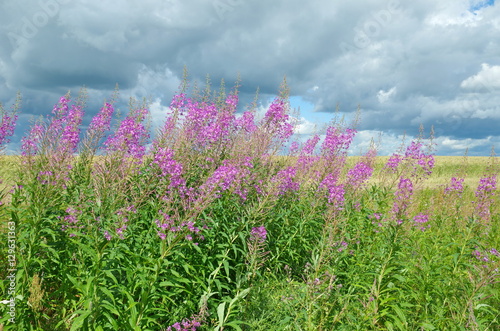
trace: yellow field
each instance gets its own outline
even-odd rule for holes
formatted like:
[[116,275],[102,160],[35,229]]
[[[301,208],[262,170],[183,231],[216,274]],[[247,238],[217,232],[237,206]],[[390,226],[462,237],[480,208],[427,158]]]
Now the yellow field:
[[[435,156],[436,163],[431,176],[426,182],[424,186],[430,188],[436,188],[449,183],[451,177],[458,176],[465,177],[464,185],[475,188],[481,177],[492,163],[498,172],[498,165],[497,158],[485,157],[469,157],[445,156]],[[0,155],[0,162],[0,190],[10,187],[14,182],[15,169],[19,161],[19,156],[10,156]],[[388,160],[388,156],[377,157],[376,166],[372,183],[381,180],[377,175]],[[357,162],[360,157],[348,157],[348,166],[349,168]]]
[[[443,185],[449,184],[451,177],[460,177],[465,178],[464,185],[475,188],[480,179],[486,172],[491,163],[496,160],[489,157],[469,157],[447,156],[435,156],[435,166],[430,177],[425,181],[424,186],[430,188],[437,188]],[[379,173],[379,171],[386,163],[389,157],[387,156],[377,157],[377,164],[375,174]],[[354,162],[359,157],[352,157],[350,162]]]

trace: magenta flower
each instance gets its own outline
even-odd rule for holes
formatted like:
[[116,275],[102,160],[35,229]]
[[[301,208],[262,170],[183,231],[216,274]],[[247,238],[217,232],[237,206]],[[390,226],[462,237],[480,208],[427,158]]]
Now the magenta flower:
[[485,176],[481,178],[478,186],[475,193],[476,198],[475,205],[475,212],[479,219],[485,221],[489,221],[491,218],[491,214],[490,209],[493,203],[493,196],[495,195],[497,178],[495,174],[491,176]]
[[313,137],[308,139],[305,144],[302,150],[301,151],[301,155],[311,155],[313,154],[317,144],[318,143],[320,139],[319,135],[314,135]]
[[296,141],[295,141],[291,143],[290,148],[289,146],[290,151],[289,155],[291,155],[292,156],[297,154],[299,150],[300,144]]
[[266,241],[267,237],[267,232],[265,226],[261,226],[259,227],[253,227],[251,231],[251,235],[250,237],[252,241],[257,241],[255,242],[263,243]]
[[79,102],[78,104],[69,105],[70,99],[68,94],[60,98],[59,102],[54,107],[52,111],[52,117],[48,119],[47,123],[37,123],[32,126],[27,137],[23,137],[21,146],[23,156],[39,154],[43,154],[51,157],[52,167],[56,166],[60,168],[59,171],[64,174],[56,175],[61,178],[67,175],[69,168],[69,158],[76,152],[80,139],[80,127],[84,113],[83,108],[83,103]]
[[159,213],[162,217],[162,220],[156,219],[155,223],[158,228],[157,233],[162,240],[166,240],[168,233],[181,233],[185,234],[185,239],[191,241],[193,240],[193,235],[197,236],[199,239],[203,240],[205,236],[200,235],[201,229],[195,225],[194,221],[186,221],[179,223],[181,224],[176,225],[174,220],[171,216],[160,210]]
[[149,137],[149,136],[142,122],[145,118],[148,112],[147,109],[138,109],[134,111],[122,121],[116,132],[106,140],[105,144],[107,153],[111,153],[116,152],[123,156],[123,159],[132,158],[139,162],[145,154],[145,143]]
[[187,101],[186,94],[182,93],[181,93],[174,95],[171,102],[170,107],[171,108],[178,111],[182,112],[186,109],[185,108]]
[[299,156],[297,160],[297,168],[302,172],[306,172],[312,167],[314,163],[321,158],[318,156],[313,156],[316,146],[320,139],[319,135],[316,135],[306,141],[303,147],[300,152]]
[[9,114],[7,113],[3,114],[1,107],[0,109],[0,148],[5,144],[9,142],[11,140],[7,139],[14,134],[16,123],[18,116],[14,114]]
[[354,137],[357,132],[354,129],[348,128],[343,132],[337,127],[332,126],[327,129],[326,136],[321,146],[323,154],[326,156],[333,157],[346,154]]
[[332,204],[336,210],[342,210],[345,200],[345,196],[344,198],[345,193],[344,186],[337,183],[337,179],[335,175],[329,173],[323,180],[319,185],[319,189],[326,189],[327,193],[328,203]]
[[79,142],[80,127],[84,113],[81,106],[73,105],[67,114],[65,120],[66,124],[63,130],[61,138],[59,145],[59,153],[62,155],[70,155],[76,152],[77,146]]
[[451,194],[454,192],[460,196],[462,195],[464,188],[463,186],[464,178],[460,178],[452,177],[449,185],[445,188],[444,193],[447,194]]
[[110,125],[113,113],[114,113],[114,109],[112,104],[106,102],[103,106],[98,114],[92,118],[91,122],[89,126],[88,131],[89,135],[94,133],[107,131],[110,129]]
[[192,316],[191,319],[185,319],[181,322],[177,322],[170,326],[165,330],[170,331],[175,331],[173,330],[180,331],[194,331],[198,330],[196,329],[202,326],[200,322],[196,316]]
[[403,220],[403,217],[406,217],[406,212],[410,204],[413,191],[413,185],[411,179],[401,177],[398,186],[398,188],[395,193],[395,199],[392,210],[392,214],[395,216],[397,224],[401,224]]
[[403,172],[402,175],[408,178],[412,178],[415,182],[427,178],[432,172],[435,162],[433,154],[427,154],[422,151],[423,145],[421,142],[412,141],[406,150],[404,155],[400,155],[396,153],[391,156],[384,168],[390,172],[395,173],[402,167]]
[[415,160],[417,164],[422,170],[425,176],[429,176],[432,172],[434,165],[434,156],[430,154],[425,154],[422,150],[423,144],[419,142],[412,141],[410,145],[407,148],[404,158],[409,159]]
[[402,160],[402,158],[401,156],[397,154],[393,154],[389,159],[385,166],[385,169],[389,169],[391,171],[395,173],[397,170]]
[[[473,252],[472,250],[472,255],[476,260],[490,264],[491,263],[497,263],[500,257],[500,253],[497,250],[493,248],[488,251],[484,251],[480,250],[477,246]],[[483,267],[488,267],[487,265],[483,265]]]
[[293,167],[287,167],[287,168],[280,170],[276,175],[271,178],[271,182],[277,183],[277,187],[278,191],[275,193],[278,195],[283,195],[288,192],[298,191],[300,187],[300,184],[294,180],[296,173],[296,169]]
[[[66,231],[70,232],[71,229],[80,229],[84,228],[84,225],[79,225],[79,217],[82,213],[82,211],[72,207],[68,207],[66,210],[67,215],[64,218],[65,223],[63,223],[62,228],[61,226],[62,231]],[[69,236],[73,237],[77,235],[74,233],[70,233]]]
[[158,165],[162,172],[161,177],[168,177],[170,181],[169,188],[175,188],[184,185],[185,181],[182,177],[183,171],[183,167],[181,163],[173,159],[174,151],[170,149],[166,148],[159,148],[154,154],[153,164]]
[[88,139],[87,144],[88,148],[94,153],[97,149],[99,144],[101,140],[105,135],[108,130],[110,130],[110,125],[114,111],[113,105],[106,102],[103,106],[98,114],[93,117],[89,126],[86,134]]
[[284,99],[279,98],[275,98],[268,109],[264,117],[263,121],[264,125],[269,132],[273,133],[273,135],[281,141],[286,141],[289,137],[293,135],[293,126],[290,122],[290,117],[288,114],[288,106]]
[[226,105],[228,105],[231,112],[235,111],[237,107],[239,100],[238,95],[236,94],[231,94],[229,95],[228,95],[225,101]]
[[185,133],[187,138],[192,141],[195,149],[201,151],[211,148],[215,144],[226,142],[233,127],[234,117],[234,110],[230,103],[236,101],[233,99],[229,99],[229,107],[225,107],[218,109],[216,104],[205,102],[198,102],[187,98],[187,113],[185,121]]
[[212,174],[199,188],[199,201],[206,199],[218,198],[222,192],[230,190],[239,195],[242,199],[246,199],[247,190],[243,187],[250,175],[250,169],[252,165],[249,161],[249,159],[245,159],[242,163],[234,160],[225,160],[222,165],[215,170]]
[[245,111],[240,117],[235,119],[234,124],[234,125],[237,130],[241,130],[244,132],[248,133],[252,133],[256,131],[257,130],[257,126],[255,124],[254,113],[250,111]]
[[422,231],[424,231],[429,228],[430,228],[430,225],[424,226],[429,220],[429,216],[425,214],[421,213],[420,213],[416,215],[413,220],[414,220],[414,224],[412,224],[416,227],[420,227],[421,232]]
[[27,137],[22,137],[22,144],[21,148],[23,156],[30,155],[36,155],[39,151],[39,145],[45,133],[45,127],[40,124],[34,124],[31,128],[29,133]]
[[355,191],[363,187],[368,179],[370,178],[373,172],[373,168],[369,165],[364,162],[358,162],[353,168],[348,171],[346,183]]

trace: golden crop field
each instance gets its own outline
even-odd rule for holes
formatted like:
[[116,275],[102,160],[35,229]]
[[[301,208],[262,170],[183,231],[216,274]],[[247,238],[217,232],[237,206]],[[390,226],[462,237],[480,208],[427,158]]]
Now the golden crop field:
[[[424,183],[424,187],[431,188],[438,188],[449,183],[451,177],[458,176],[465,178],[464,185],[472,188],[476,187],[479,180],[491,166],[498,166],[497,158],[487,157],[439,156],[435,156],[435,166],[431,175]],[[16,156],[1,155],[0,158],[0,190],[4,189],[14,183],[15,170],[20,158]],[[376,160],[376,165],[373,178],[370,182],[375,183],[380,180],[377,176],[388,160],[389,156],[379,156]],[[354,165],[361,157],[356,156],[348,157],[348,169]]]

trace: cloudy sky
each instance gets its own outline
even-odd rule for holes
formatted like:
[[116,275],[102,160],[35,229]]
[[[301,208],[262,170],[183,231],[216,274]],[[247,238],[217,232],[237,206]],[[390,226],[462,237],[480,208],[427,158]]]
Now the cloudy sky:
[[153,120],[160,123],[181,80],[184,66],[188,69],[192,81],[204,81],[207,74],[216,86],[222,78],[230,88],[240,74],[242,107],[252,100],[258,87],[262,108],[276,94],[285,74],[290,88],[292,105],[301,109],[299,132],[304,136],[320,130],[335,116],[336,107],[349,120],[360,105],[361,113],[358,136],[352,153],[366,148],[372,137],[381,141],[380,154],[393,153],[404,136],[417,136],[421,123],[427,133],[434,125],[438,155],[463,155],[467,147],[470,155],[489,155],[492,146],[500,147],[500,5],[493,0],[424,0],[414,1],[392,0],[333,1],[329,0],[141,0],[0,0],[0,102],[8,109],[19,90],[23,96],[21,119],[9,150],[14,151],[33,117],[49,113],[57,99],[70,89],[75,97],[82,86],[87,86],[89,97],[87,122],[118,84],[124,109],[130,97],[150,97]]

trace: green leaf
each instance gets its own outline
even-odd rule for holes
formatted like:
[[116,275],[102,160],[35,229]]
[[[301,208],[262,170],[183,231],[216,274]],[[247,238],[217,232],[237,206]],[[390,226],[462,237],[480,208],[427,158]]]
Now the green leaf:
[[91,314],[91,310],[87,310],[83,311],[76,311],[75,314],[78,313],[82,312],[82,314],[75,319],[72,324],[70,331],[76,331],[81,330],[86,318]]
[[426,330],[436,330],[436,327],[433,325],[429,323],[425,322],[424,321],[421,325],[421,327],[425,329]]
[[477,305],[476,305],[474,309],[477,310],[481,308],[486,307],[491,308],[491,306],[487,304],[479,304]]
[[224,314],[226,302],[223,302],[218,306],[217,311],[219,321],[219,325],[221,328],[224,324]]
[[226,322],[225,326],[230,326],[237,330],[242,330],[240,326],[241,324],[245,324],[245,322],[241,321],[232,321],[227,323]]

